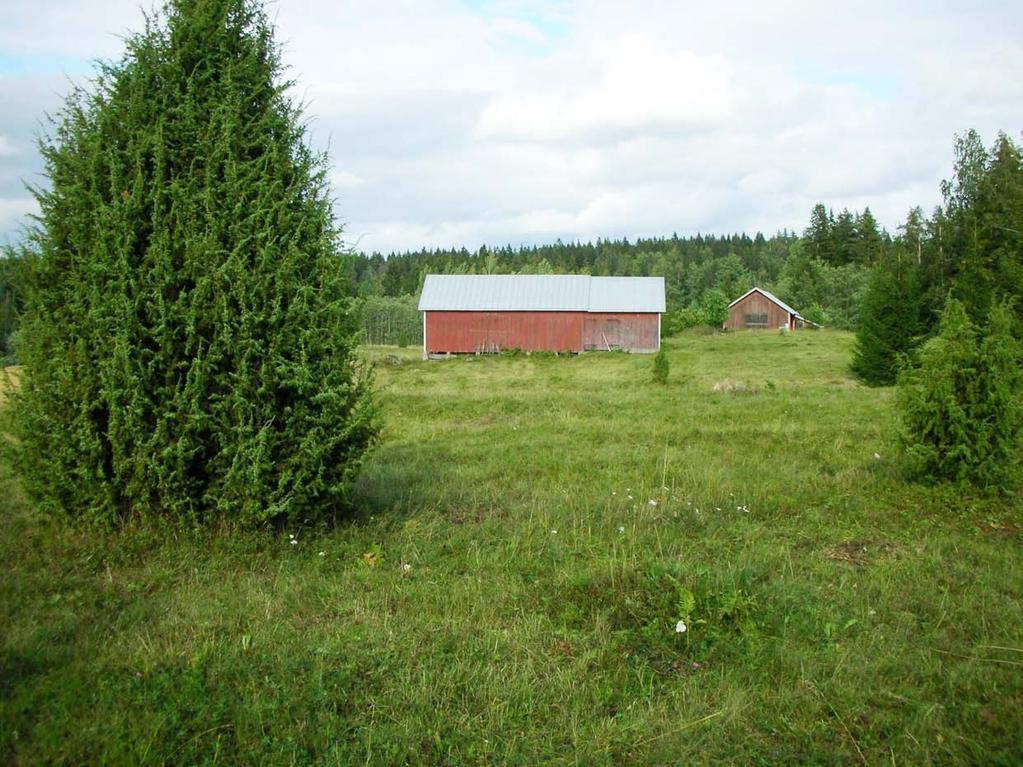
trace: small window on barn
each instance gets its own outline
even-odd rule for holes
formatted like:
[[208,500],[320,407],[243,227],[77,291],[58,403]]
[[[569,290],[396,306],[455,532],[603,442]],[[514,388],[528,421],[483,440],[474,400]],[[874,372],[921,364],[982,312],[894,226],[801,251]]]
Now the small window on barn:
[[761,327],[766,328],[768,324],[768,313],[760,313],[756,314],[745,314],[745,325],[749,328]]

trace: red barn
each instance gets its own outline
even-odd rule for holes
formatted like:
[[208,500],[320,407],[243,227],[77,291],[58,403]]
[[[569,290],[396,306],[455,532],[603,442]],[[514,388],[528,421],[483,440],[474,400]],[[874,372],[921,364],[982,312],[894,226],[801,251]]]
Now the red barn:
[[530,351],[576,352],[619,349],[632,352],[652,353],[660,349],[660,316],[666,310],[663,277],[593,277],[586,275],[427,275],[418,308],[423,312],[424,332],[424,356],[455,353],[492,353],[507,349]]
[[795,310],[766,290],[755,287],[729,305],[729,318],[723,326],[727,329],[798,329],[809,323]]

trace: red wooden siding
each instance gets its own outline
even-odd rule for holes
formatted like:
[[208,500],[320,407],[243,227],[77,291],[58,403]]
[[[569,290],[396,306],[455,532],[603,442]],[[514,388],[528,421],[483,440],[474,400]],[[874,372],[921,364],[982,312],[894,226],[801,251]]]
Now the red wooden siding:
[[579,352],[589,349],[621,348],[636,351],[653,351],[658,348],[659,328],[657,314],[625,314],[570,312],[431,311],[425,311],[425,341],[427,353],[484,353],[516,348],[526,351],[562,351]]
[[[759,293],[753,292],[730,308],[728,320],[724,327],[735,330],[757,328],[762,329],[776,330],[784,326],[792,327],[789,313],[775,303]],[[760,316],[766,315],[766,324],[752,325],[747,324],[747,315]]]
[[428,353],[466,353],[489,352],[515,348],[525,351],[582,351],[582,325],[586,312],[497,312],[475,311],[426,311],[426,349]]
[[659,315],[645,313],[637,314],[615,313],[587,313],[584,323],[583,347],[588,350],[595,349],[606,350],[609,346],[613,349],[618,348],[633,351],[656,351],[659,347]]

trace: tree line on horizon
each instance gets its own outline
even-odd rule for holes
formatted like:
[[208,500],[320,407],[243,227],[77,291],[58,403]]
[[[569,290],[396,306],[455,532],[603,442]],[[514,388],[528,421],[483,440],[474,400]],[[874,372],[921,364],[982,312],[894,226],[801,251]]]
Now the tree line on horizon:
[[697,235],[626,239],[599,239],[594,242],[561,242],[537,245],[416,250],[396,253],[353,254],[345,266],[366,311],[364,332],[369,343],[421,342],[421,325],[416,306],[426,274],[590,274],[598,276],[664,276],[667,312],[662,328],[668,335],[695,325],[720,325],[727,316],[727,304],[756,285],[772,291],[817,323],[854,331],[858,325],[858,309],[869,268],[876,260],[878,251],[891,245],[892,237],[880,227],[868,208],[861,213],[843,210],[837,215],[818,204],[811,215],[811,225],[802,236],[785,229],[769,237],[763,234]]

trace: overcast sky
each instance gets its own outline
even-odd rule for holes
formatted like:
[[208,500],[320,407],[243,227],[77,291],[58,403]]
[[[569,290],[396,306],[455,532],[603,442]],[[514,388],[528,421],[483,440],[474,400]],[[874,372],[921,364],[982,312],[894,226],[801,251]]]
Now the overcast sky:
[[[883,225],[893,231],[913,204],[929,209],[939,201],[939,182],[951,173],[953,135],[974,126],[989,145],[999,129],[1019,140],[1023,122],[1023,5],[1018,2],[749,2],[533,2],[529,0],[279,1],[269,6],[319,148],[328,146],[337,205],[350,244],[383,252],[431,246],[479,246],[627,236],[801,230],[816,200],[836,209],[870,206]],[[35,208],[22,181],[39,183],[41,164],[33,141],[45,112],[57,108],[71,81],[87,82],[94,59],[119,57],[124,33],[141,27],[138,0],[0,0],[0,242],[16,239],[22,217]]]

